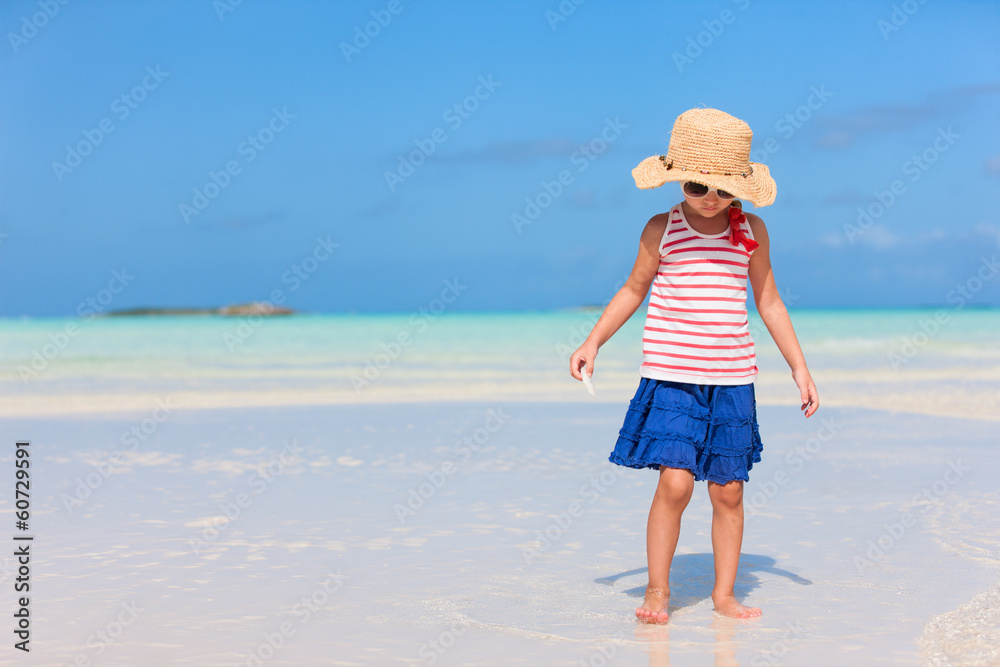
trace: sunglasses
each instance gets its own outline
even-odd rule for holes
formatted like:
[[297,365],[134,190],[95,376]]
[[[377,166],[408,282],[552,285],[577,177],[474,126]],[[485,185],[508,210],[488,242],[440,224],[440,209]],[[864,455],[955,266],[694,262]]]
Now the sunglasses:
[[710,191],[715,193],[718,198],[726,200],[733,199],[737,196],[724,190],[709,187],[702,184],[688,181],[683,183],[683,192],[687,195],[694,198],[700,198],[706,196]]

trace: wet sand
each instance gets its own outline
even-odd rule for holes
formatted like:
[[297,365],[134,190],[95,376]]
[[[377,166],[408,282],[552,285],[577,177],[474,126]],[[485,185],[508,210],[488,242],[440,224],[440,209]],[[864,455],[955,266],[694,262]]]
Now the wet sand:
[[[944,650],[960,665],[995,648],[953,638],[983,625],[983,594],[997,582],[998,505],[995,421],[826,405],[808,421],[791,405],[760,404],[764,453],[746,488],[746,527],[737,595],[765,612],[752,621],[725,620],[712,612],[711,507],[699,484],[685,518],[672,575],[672,620],[664,627],[637,626],[633,616],[645,583],[644,527],[656,472],[620,469],[606,461],[625,409],[607,394],[597,402],[576,385],[578,400],[540,403],[508,400],[350,404],[198,409],[180,407],[156,422],[151,401],[141,410],[3,418],[4,437],[32,439],[33,475],[32,653],[17,657],[18,664],[184,664],[353,665],[628,664],[672,665],[721,664],[916,664]],[[5,584],[10,582],[14,558],[3,559]]]

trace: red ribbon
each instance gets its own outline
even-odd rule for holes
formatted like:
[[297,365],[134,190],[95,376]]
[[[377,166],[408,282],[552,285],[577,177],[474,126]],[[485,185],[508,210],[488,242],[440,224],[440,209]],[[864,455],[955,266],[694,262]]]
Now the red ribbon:
[[747,252],[751,252],[759,246],[757,242],[747,237],[741,226],[747,221],[742,209],[731,205],[728,211],[730,222],[730,240],[734,246],[743,245]]

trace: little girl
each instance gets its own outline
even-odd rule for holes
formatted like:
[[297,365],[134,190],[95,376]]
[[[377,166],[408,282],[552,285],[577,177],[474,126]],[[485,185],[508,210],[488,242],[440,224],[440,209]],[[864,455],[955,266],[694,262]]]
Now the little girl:
[[679,180],[685,201],[650,219],[641,236],[639,254],[628,280],[606,308],[585,342],[570,357],[571,376],[582,381],[581,368],[592,376],[598,349],[633,315],[653,286],[645,321],[640,385],[630,405],[610,460],[622,466],[659,469],[659,479],[648,517],[646,542],[649,580],[643,605],[636,610],[638,621],[661,624],[668,620],[669,573],[680,530],[681,516],[691,497],[695,481],[706,480],[713,509],[712,538],[715,568],[714,609],[722,615],[738,618],[758,617],[762,610],[742,605],[733,594],[743,535],[743,483],[763,450],[757,425],[754,380],[758,371],[747,319],[746,286],[748,277],[758,312],[790,368],[807,418],[819,408],[818,396],[785,307],[777,291],[770,264],[768,234],[761,218],[744,213],[737,196],[761,207],[773,203],[777,188],[765,165],[749,161],[752,132],[746,123],[719,110],[705,108],[688,110],[676,119],[666,155],[647,158],[631,172],[639,188],[653,188]]

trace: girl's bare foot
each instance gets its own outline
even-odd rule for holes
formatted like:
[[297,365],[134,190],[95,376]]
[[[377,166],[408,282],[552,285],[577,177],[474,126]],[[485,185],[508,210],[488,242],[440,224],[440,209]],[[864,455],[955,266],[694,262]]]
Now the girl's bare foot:
[[752,618],[761,616],[762,612],[760,608],[748,607],[742,604],[732,595],[717,596],[713,593],[712,598],[714,603],[715,611],[727,617],[742,619]]
[[669,589],[665,588],[647,586],[643,605],[636,609],[636,617],[641,622],[659,624],[666,623],[668,619]]

